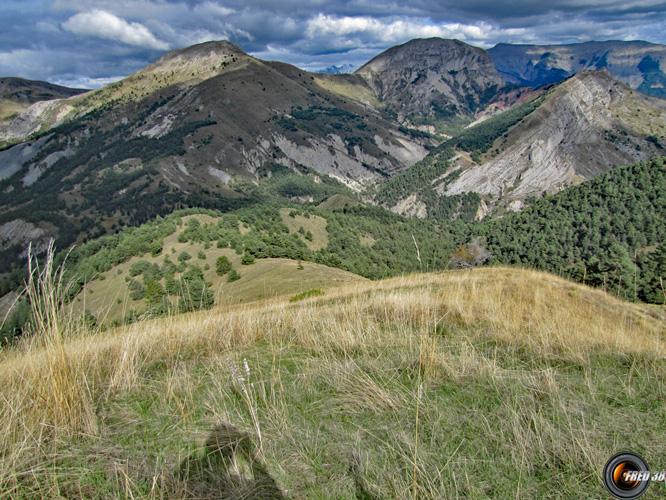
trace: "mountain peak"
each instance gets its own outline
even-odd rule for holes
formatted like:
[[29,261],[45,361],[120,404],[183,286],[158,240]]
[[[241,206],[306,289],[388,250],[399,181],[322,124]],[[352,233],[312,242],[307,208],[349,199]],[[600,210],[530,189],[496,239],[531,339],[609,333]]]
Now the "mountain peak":
[[389,62],[393,63],[400,62],[406,63],[409,62],[418,65],[422,60],[424,56],[437,57],[442,60],[451,60],[455,55],[451,51],[485,54],[483,50],[456,39],[447,39],[435,37],[429,38],[421,38],[413,39],[403,44],[392,47],[383,52],[361,67],[356,73],[361,74],[375,70],[379,67]]
[[175,57],[196,57],[212,53],[223,55],[233,54],[238,55],[247,55],[243,50],[234,44],[226,40],[213,40],[196,44],[168,52],[162,59],[169,59]]
[[484,107],[488,100],[504,83],[488,54],[484,50],[457,40],[437,38],[413,39],[381,53],[358,70],[356,74],[364,78],[387,108],[398,116],[399,121],[437,123],[445,129],[452,116],[473,116],[475,112]]
[[144,71],[158,71],[163,68],[171,72],[184,63],[191,65],[199,63],[204,64],[209,64],[214,62],[245,57],[249,57],[242,49],[228,41],[224,40],[217,41],[208,41],[168,52],[154,63],[146,67]]

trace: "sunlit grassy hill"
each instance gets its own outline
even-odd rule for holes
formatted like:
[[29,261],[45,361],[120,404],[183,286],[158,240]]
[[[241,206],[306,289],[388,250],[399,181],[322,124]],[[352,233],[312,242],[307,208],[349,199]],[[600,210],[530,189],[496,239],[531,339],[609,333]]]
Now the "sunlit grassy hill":
[[[95,276],[93,280],[86,284],[73,302],[75,310],[79,313],[86,311],[91,314],[102,324],[121,321],[130,315],[143,316],[151,308],[143,293],[140,299],[131,294],[131,281],[146,283],[141,275],[135,275],[132,270],[143,263],[164,266],[165,258],[176,263],[183,254],[188,255],[183,271],[174,273],[176,277],[184,275],[185,268],[200,268],[214,299],[214,304],[223,305],[238,304],[305,292],[312,289],[326,288],[365,279],[353,273],[319,264],[284,258],[263,258],[246,265],[242,263],[242,255],[227,247],[223,248],[201,242],[179,241],[179,237],[194,219],[201,224],[216,224],[222,219],[203,214],[183,216],[182,227],[162,240],[162,253],[155,257],[148,253],[133,257]],[[298,235],[303,244],[313,249],[319,249],[328,239],[324,219],[314,216],[306,218],[299,215],[289,216],[289,209],[282,209],[280,215],[292,234]],[[216,268],[217,258],[225,256],[239,276],[236,281],[229,281],[229,273],[219,274]],[[251,231],[250,227],[240,224],[240,232],[247,234]],[[165,285],[168,278],[159,277],[160,286]],[[311,241],[305,238],[306,229],[312,236]],[[177,301],[171,296],[174,308]],[[303,236],[298,232],[303,227]]]
[[[617,449],[632,448],[654,464],[665,463],[666,315],[662,307],[626,303],[607,294],[540,272],[502,268],[487,268],[353,283],[326,290],[325,295],[294,302],[287,297],[141,322],[106,332],[88,332],[76,322],[45,321],[37,335],[0,355],[0,497],[137,497],[158,498],[283,495],[299,498],[425,498],[470,497],[519,498],[562,497],[606,498],[600,477],[603,464]],[[663,486],[653,484],[647,498],[663,495]]]

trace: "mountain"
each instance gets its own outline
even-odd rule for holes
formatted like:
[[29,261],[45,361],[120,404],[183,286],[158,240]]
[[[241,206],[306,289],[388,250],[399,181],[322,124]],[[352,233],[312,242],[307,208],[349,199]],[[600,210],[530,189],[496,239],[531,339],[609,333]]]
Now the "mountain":
[[[383,53],[351,75],[312,74],[286,64],[255,59],[228,42],[210,42],[171,52],[141,71],[100,90],[35,104],[3,125],[22,141],[0,150],[0,273],[25,260],[29,242],[40,253],[53,236],[62,249],[190,206],[227,212],[243,208],[278,206],[291,203],[336,207],[341,199],[346,218],[364,226],[367,222],[350,216],[360,202],[373,202],[407,217],[471,220],[522,208],[534,198],[572,186],[615,167],[664,154],[666,131],[665,102],[636,92],[604,72],[582,72],[558,84],[537,88],[505,86],[486,52],[456,41],[432,39],[412,41]],[[366,248],[342,240],[332,250],[317,252],[316,261],[369,277],[385,277],[388,242],[372,247],[379,260],[369,257],[362,268],[349,266],[347,252],[364,253]],[[446,122],[459,131],[447,141],[427,131]],[[452,108],[449,118],[437,112],[443,102]],[[22,278],[18,270],[9,281],[16,284]],[[433,235],[441,231],[426,223]],[[378,208],[380,221],[386,213]],[[434,259],[441,265],[443,254]]]
[[10,77],[0,77],[0,123],[9,120],[17,115],[33,104],[38,102],[51,100],[65,98],[87,92],[87,90],[81,89],[74,89],[52,84],[47,82],[28,80],[20,78]]
[[640,41],[595,41],[591,42],[563,45],[527,45],[499,44],[488,51],[493,60],[498,71],[507,81],[521,85],[536,86],[558,82],[582,71],[605,69],[614,76],[633,88],[654,96],[666,98],[666,46]]
[[532,198],[555,192],[589,179],[614,167],[663,155],[666,150],[666,102],[634,91],[604,71],[581,73],[557,85],[535,92],[528,91],[516,98],[518,103],[502,112],[487,117],[440,145],[425,158],[407,170],[396,174],[379,186],[375,196],[377,202],[398,213],[412,216],[446,218],[483,218],[493,211],[498,214],[506,210],[519,210]]
[[[79,96],[49,102],[49,111],[39,115],[32,107],[11,122],[26,118],[24,132],[38,133],[32,139],[0,151],[0,244],[8,256],[37,238],[41,249],[49,237],[56,236],[63,246],[91,234],[95,235],[188,205],[226,209],[257,202],[251,183],[282,170],[300,173],[313,172],[337,179],[357,191],[423,158],[432,139],[406,134],[369,104],[373,94],[357,77],[315,75],[286,64],[256,60],[227,42],[210,42],[171,53],[142,71],[102,89]],[[42,117],[31,122],[26,116]]]
[[42,134],[54,127],[105,108],[139,102],[161,90],[175,86],[186,88],[227,71],[236,69],[246,63],[250,58],[234,45],[224,41],[201,44],[168,53],[151,65],[124,79],[87,94],[66,99],[57,99],[41,105],[34,105],[10,121],[0,122],[0,144],[20,142],[35,134]]
[[646,96],[631,89],[605,72],[583,72],[571,78],[549,91],[535,109],[476,154],[476,158],[471,160],[463,155],[453,161],[454,168],[448,174],[456,177],[438,188],[446,195],[474,192],[519,208],[526,198],[546,192],[552,193],[597,175],[613,167],[648,159],[664,153],[666,146],[666,102]]
[[[343,194],[323,194],[315,183],[301,189],[310,196],[323,196],[326,202],[298,205],[278,201],[225,213],[199,209],[182,210],[79,246],[69,253],[67,282],[73,284],[69,294],[77,311],[87,311],[100,322],[115,323],[181,311],[270,298],[278,294],[303,293],[338,283],[395,276],[424,269],[435,270],[490,264],[530,266],[607,290],[625,299],[657,303],[666,301],[660,279],[666,278],[666,156],[652,161],[617,168],[557,194],[541,198],[521,212],[467,224],[432,219],[406,219],[348,197],[345,204],[328,202],[342,198]],[[0,330],[0,337],[11,335],[16,323],[10,322]]]
[[486,106],[498,93],[505,83],[486,51],[455,40],[447,40],[439,38],[413,40],[387,50],[374,58],[355,72],[367,82],[387,111],[395,115],[399,122],[434,126],[438,129],[448,129],[452,126],[467,121]]
[[337,75],[338,74],[348,74],[353,73],[356,68],[356,65],[350,64],[344,64],[340,65],[332,65],[325,68],[319,71],[320,73]]

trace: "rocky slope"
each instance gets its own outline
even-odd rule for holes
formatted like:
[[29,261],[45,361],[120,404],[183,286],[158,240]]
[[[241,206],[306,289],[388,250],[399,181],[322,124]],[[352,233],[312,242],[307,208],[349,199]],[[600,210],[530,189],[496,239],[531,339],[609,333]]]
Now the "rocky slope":
[[28,124],[25,131],[42,134],[37,138],[0,151],[0,233],[9,235],[0,241],[0,251],[12,256],[22,252],[26,242],[12,237],[15,227],[28,227],[43,240],[57,235],[62,245],[92,234],[98,234],[185,206],[206,206],[224,209],[257,201],[246,183],[268,177],[276,169],[327,174],[357,191],[423,158],[429,139],[407,136],[360,97],[372,92],[356,77],[333,80],[329,76],[310,74],[287,64],[263,62],[249,56],[227,42],[212,42],[171,53],[139,73],[96,92],[51,102],[47,115],[59,117],[48,124],[33,106],[20,117]]
[[666,97],[666,46],[639,41],[603,41],[564,45],[554,45],[548,46],[499,44],[488,51],[501,75],[510,82],[524,85],[535,86],[558,82],[581,71],[606,69],[614,76],[633,88],[658,97]]
[[666,103],[658,99],[650,98],[634,91],[605,72],[584,72],[566,81],[549,92],[540,106],[501,136],[477,162],[458,160],[453,162],[454,167],[448,172],[456,178],[449,183],[441,185],[441,193],[448,195],[475,192],[513,208],[520,208],[527,197],[547,192],[553,192],[592,177],[613,167],[648,159],[666,151]]
[[504,85],[504,81],[495,68],[491,59],[485,51],[456,40],[432,38],[414,40],[385,51],[357,70],[355,74],[363,78],[374,91],[378,98],[389,112],[395,114],[399,122],[410,122],[418,125],[427,124],[439,126],[455,124],[471,117],[489,103]]

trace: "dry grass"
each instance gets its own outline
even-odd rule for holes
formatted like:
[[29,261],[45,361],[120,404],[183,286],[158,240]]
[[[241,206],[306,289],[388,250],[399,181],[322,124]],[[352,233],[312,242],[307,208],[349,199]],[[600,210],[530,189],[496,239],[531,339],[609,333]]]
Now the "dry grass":
[[[622,302],[606,294],[540,272],[490,267],[471,271],[418,275],[377,282],[361,282],[328,290],[326,295],[293,305],[284,299],[141,322],[110,332],[91,334],[58,317],[57,283],[51,282],[48,273],[32,284],[33,302],[40,302],[38,337],[0,355],[0,493],[25,495],[26,484],[35,484],[40,496],[56,488],[64,476],[47,471],[48,465],[79,439],[104,439],[106,424],[98,418],[124,398],[157,398],[184,427],[223,420],[243,423],[258,439],[258,445],[280,479],[297,491],[315,494],[321,481],[342,497],[351,487],[343,465],[338,473],[327,473],[331,460],[345,461],[337,433],[346,425],[335,416],[351,418],[359,440],[372,444],[365,479],[384,496],[438,497],[446,490],[462,494],[490,494],[494,464],[489,456],[487,484],[449,471],[479,469],[478,456],[468,448],[478,437],[464,435],[444,444],[435,442],[434,429],[451,427],[442,417],[467,419],[464,401],[449,408],[435,388],[472,386],[469,394],[503,394],[501,403],[486,411],[480,395],[474,426],[493,437],[474,446],[493,446],[520,471],[512,496],[525,497],[535,494],[527,479],[544,463],[554,463],[563,470],[582,466],[580,481],[596,481],[596,471],[607,457],[597,426],[607,418],[584,409],[598,402],[601,380],[594,375],[597,357],[624,356],[631,361],[618,389],[623,397],[635,397],[636,381],[647,381],[658,392],[664,389],[663,361],[666,357],[665,324],[661,310]],[[115,486],[118,496],[163,496],[170,487],[172,464],[156,461],[147,475],[152,485],[148,490],[124,471]],[[582,374],[568,390],[561,382],[570,377],[552,366],[579,366]],[[497,442],[498,430],[488,422],[502,414],[500,434],[510,442]],[[128,428],[146,417],[125,416]],[[397,469],[383,473],[384,464],[393,464]],[[584,391],[584,401],[573,391]]]

